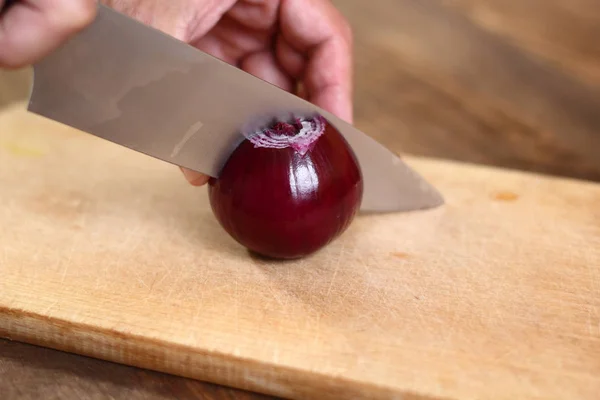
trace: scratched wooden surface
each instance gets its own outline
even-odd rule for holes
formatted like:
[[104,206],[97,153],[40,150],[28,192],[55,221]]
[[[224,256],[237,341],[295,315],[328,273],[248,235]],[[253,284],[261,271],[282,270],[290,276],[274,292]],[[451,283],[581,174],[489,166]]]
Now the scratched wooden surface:
[[5,227],[0,244],[2,279],[0,283],[0,336],[108,360],[287,398],[350,398],[354,399],[419,398],[563,398],[596,399],[600,387],[600,185],[413,157],[406,160],[444,193],[448,203],[437,209],[412,213],[360,216],[342,237],[317,254],[295,262],[275,263],[255,259],[220,229],[210,209],[205,190],[196,190],[184,181],[175,167],[25,112],[23,102],[0,111],[0,224]]
[[[355,28],[356,54],[356,102],[357,124],[389,146],[400,151],[517,168],[596,180],[600,180],[600,158],[596,156],[599,125],[600,49],[597,45],[599,14],[596,0],[558,1],[535,0],[521,1],[479,0],[417,2],[398,0],[380,0],[363,5],[360,0],[345,0],[335,2],[349,17]],[[173,397],[214,399],[262,397],[220,387],[131,367],[116,367],[110,363],[4,341],[0,345],[0,391],[9,398],[36,399],[43,393],[48,398],[135,398],[156,399]],[[0,101],[12,97],[4,86],[0,92]]]

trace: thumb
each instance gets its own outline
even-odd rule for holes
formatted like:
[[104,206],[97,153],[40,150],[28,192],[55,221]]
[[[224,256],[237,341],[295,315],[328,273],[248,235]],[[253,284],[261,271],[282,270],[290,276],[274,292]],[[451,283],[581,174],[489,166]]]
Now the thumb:
[[34,63],[54,50],[72,35],[78,32],[92,22],[96,14],[96,1],[92,0],[22,0],[15,2],[0,15],[0,67],[7,68],[19,68]]

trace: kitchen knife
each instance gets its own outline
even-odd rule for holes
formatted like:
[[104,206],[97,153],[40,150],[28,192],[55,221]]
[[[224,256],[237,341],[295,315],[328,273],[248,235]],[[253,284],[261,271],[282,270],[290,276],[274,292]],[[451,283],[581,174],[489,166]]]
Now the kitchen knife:
[[364,193],[361,211],[380,212],[407,211],[436,207],[444,203],[442,195],[394,154],[371,138],[336,116],[304,100],[157,30],[99,3],[97,16],[91,25],[33,66],[33,80],[28,107],[29,111],[167,162],[217,177],[228,156],[244,138],[241,132],[258,128],[273,117],[305,114],[320,113],[343,134],[356,154],[363,173]]

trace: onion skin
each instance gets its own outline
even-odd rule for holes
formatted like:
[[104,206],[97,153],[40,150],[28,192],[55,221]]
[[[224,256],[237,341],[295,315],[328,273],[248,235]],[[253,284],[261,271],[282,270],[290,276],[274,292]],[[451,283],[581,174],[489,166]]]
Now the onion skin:
[[224,166],[218,179],[211,178],[208,183],[209,200],[215,217],[226,232],[242,245],[251,251],[270,258],[289,259],[304,257],[321,249],[342,234],[349,226],[358,212],[363,194],[363,179],[356,156],[342,135],[321,116],[303,119],[305,128],[304,135],[298,133],[301,127],[299,118],[294,124],[295,129],[291,130],[289,124],[281,123],[247,138],[235,149]]

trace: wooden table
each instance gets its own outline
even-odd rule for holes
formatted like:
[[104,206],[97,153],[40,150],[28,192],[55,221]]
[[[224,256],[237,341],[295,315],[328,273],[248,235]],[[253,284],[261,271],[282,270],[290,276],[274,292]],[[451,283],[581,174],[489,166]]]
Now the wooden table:
[[[337,4],[354,25],[356,56],[356,125],[397,151],[600,181],[600,49],[597,45],[600,23],[597,0],[575,0],[568,3],[557,0],[434,0],[419,2],[407,0],[380,0],[373,2],[358,0],[336,0]],[[229,398],[258,399],[267,397],[157,373],[8,341],[0,341],[0,391],[5,399],[94,399],[106,398],[149,399],[177,398],[222,399]]]

